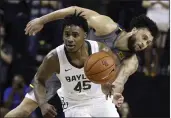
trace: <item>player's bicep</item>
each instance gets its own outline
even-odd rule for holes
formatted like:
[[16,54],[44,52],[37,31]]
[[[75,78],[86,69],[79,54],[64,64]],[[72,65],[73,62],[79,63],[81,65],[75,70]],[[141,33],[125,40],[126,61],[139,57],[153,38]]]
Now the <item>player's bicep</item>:
[[109,17],[104,15],[99,15],[91,17],[90,17],[88,21],[89,26],[93,28],[94,30],[95,28],[96,35],[99,36],[103,36],[108,34],[115,30],[117,28],[117,24]]
[[88,24],[91,28],[95,29],[97,37],[98,36],[106,35],[110,33],[117,28],[117,24],[109,17],[104,15],[102,15],[92,10],[88,9],[75,6],[71,7],[79,13],[82,12],[81,15],[87,20]]
[[53,51],[52,51],[48,54],[47,54],[42,63],[38,69],[37,73],[36,74],[36,78],[39,80],[45,81],[51,77],[53,73],[57,72],[58,74],[59,70],[59,63],[57,58],[58,57],[54,55]]

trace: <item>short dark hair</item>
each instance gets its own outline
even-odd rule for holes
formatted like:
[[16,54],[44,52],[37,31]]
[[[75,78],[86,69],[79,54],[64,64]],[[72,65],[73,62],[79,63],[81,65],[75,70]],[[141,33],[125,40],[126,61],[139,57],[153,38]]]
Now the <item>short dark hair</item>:
[[150,18],[143,14],[137,17],[133,18],[130,24],[130,29],[133,29],[134,27],[139,28],[148,28],[155,40],[159,35],[159,31],[155,22],[150,19]]
[[77,14],[75,9],[75,13],[72,15],[66,16],[64,19],[63,28],[64,30],[64,27],[72,25],[75,25],[80,27],[83,28],[83,29],[87,34],[88,30],[88,24],[86,19],[82,16],[81,15],[82,12],[78,13]]

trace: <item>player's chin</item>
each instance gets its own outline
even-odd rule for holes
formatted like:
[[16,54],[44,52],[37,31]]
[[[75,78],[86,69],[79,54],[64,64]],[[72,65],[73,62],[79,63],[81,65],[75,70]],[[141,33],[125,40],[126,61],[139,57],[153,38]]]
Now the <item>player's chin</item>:
[[144,50],[145,49],[134,49],[134,52],[140,52]]

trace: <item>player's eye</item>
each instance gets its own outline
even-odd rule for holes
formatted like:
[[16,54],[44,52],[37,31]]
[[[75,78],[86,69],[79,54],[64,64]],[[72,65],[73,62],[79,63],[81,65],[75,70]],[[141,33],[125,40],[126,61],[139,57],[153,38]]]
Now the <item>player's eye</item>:
[[65,32],[65,36],[68,37],[70,36],[69,32]]
[[79,35],[80,34],[76,33],[71,34],[74,36],[72,37],[76,37],[75,38],[79,36]]
[[151,41],[147,41],[147,45],[151,45],[153,43]]
[[142,38],[143,40],[147,40],[149,38],[145,35],[143,35]]

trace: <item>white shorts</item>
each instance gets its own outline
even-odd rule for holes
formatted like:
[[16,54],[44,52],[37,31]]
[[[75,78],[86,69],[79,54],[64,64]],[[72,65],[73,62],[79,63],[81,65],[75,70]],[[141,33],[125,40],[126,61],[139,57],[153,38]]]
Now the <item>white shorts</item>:
[[119,115],[115,106],[113,102],[112,104],[112,100],[107,100],[104,98],[95,98],[88,100],[84,100],[76,101],[69,99],[68,99],[64,97],[60,97],[60,98],[62,102],[63,109],[65,113],[65,117],[119,117]]
[[65,111],[65,117],[116,117],[118,118],[119,116],[119,115],[116,109],[114,104],[111,102],[106,100],[106,102],[103,101],[95,103],[91,105],[84,106],[80,106],[74,107],[70,109]]
[[26,94],[25,97],[30,99],[36,102],[37,102],[37,101],[35,97],[34,91],[32,90]]

